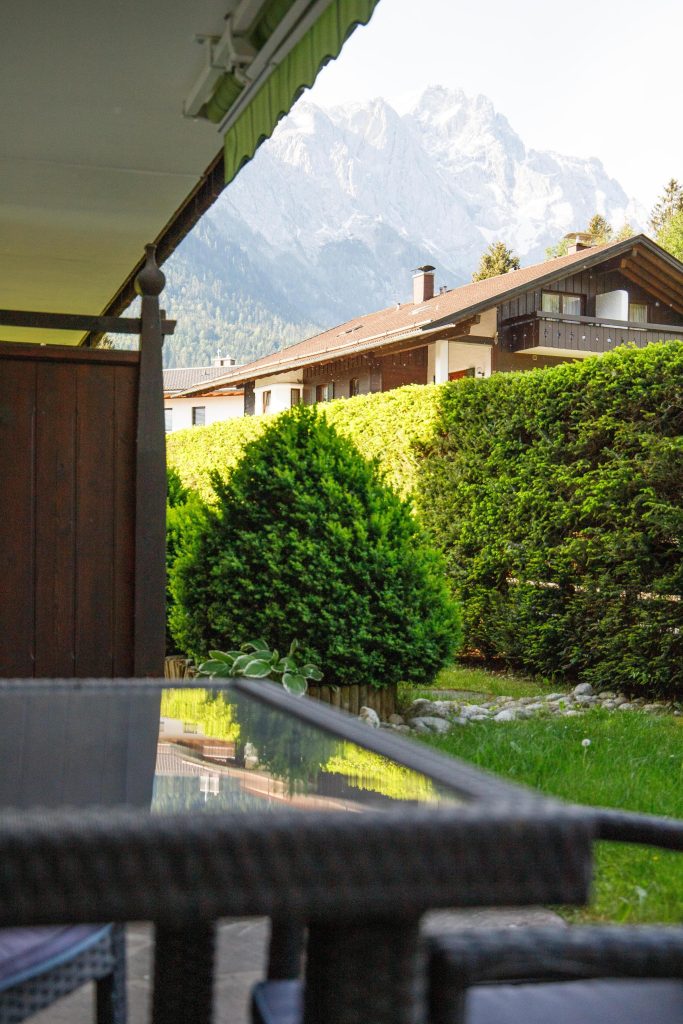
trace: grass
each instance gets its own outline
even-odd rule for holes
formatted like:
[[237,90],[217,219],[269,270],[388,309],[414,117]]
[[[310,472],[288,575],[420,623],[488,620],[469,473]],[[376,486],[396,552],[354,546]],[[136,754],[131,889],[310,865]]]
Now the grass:
[[398,696],[400,704],[408,704],[411,700],[421,697],[430,697],[432,689],[462,691],[470,691],[491,696],[509,696],[517,698],[567,689],[542,679],[535,679],[503,671],[499,672],[482,668],[459,665],[452,665],[443,669],[429,687],[417,687],[406,684],[399,684]]
[[[683,818],[683,719],[594,710],[579,718],[533,719],[508,723],[482,723],[441,736],[419,737],[432,746],[513,780],[573,802],[619,808]],[[683,855],[660,850],[603,842],[596,847],[596,875],[592,900],[588,908],[558,908],[570,920],[640,923],[679,923],[683,916]],[[584,738],[590,739],[590,746],[581,746]]]

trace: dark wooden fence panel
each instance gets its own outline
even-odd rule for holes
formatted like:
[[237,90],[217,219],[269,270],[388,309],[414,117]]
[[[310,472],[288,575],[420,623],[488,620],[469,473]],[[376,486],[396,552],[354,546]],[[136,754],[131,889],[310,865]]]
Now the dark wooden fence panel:
[[34,672],[34,520],[35,398],[36,365],[0,364],[0,583],[2,620],[0,624],[0,674],[8,676],[32,676]]
[[0,347],[0,612],[0,676],[103,677],[132,675],[134,639],[133,607],[135,562],[135,464],[139,354],[5,345]]
[[35,636],[41,638],[35,652],[35,675],[40,676],[59,676],[70,677],[74,675],[74,651],[73,647],[75,595],[73,566],[76,558],[76,534],[73,527],[76,513],[77,480],[76,467],[76,409],[72,400],[75,370],[73,365],[36,363],[36,487],[41,499],[35,503],[36,527],[35,542],[36,576],[35,594],[36,606]]
[[133,647],[130,640],[134,633],[135,522],[130,510],[135,507],[137,384],[137,375],[131,374],[128,367],[114,367],[115,399],[114,440],[114,514],[113,639],[113,677],[133,676]]

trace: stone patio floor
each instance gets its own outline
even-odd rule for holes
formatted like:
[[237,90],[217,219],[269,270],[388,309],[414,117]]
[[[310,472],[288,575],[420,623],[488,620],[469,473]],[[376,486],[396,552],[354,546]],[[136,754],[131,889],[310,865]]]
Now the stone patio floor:
[[[229,920],[221,925],[219,932],[215,1024],[249,1024],[248,1003],[251,986],[263,976],[269,923],[262,919]],[[554,924],[561,924],[561,919],[553,912],[540,908],[503,910],[438,911],[427,915],[424,921],[425,931],[443,931],[466,927],[491,927]],[[152,930],[146,925],[130,925],[127,936],[128,966],[129,1024],[147,1024],[153,944]],[[36,1024],[94,1024],[94,986],[87,985],[31,1019]]]

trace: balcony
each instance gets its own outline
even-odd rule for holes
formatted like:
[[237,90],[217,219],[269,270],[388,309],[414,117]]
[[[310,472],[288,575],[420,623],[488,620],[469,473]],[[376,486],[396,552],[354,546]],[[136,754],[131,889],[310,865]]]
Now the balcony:
[[595,317],[572,315],[558,315],[538,310],[506,321],[502,324],[500,334],[503,347],[512,352],[580,358],[611,351],[620,345],[629,344],[642,348],[651,343],[678,340],[683,340],[683,325],[640,323],[626,321],[599,319]]

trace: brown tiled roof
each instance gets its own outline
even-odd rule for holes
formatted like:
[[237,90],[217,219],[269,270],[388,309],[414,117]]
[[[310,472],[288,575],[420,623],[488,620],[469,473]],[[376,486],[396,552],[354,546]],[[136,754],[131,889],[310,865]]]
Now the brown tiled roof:
[[226,366],[208,366],[201,367],[167,369],[163,370],[163,380],[164,394],[168,394],[183,391],[195,385],[211,381],[226,375]]
[[[659,248],[642,234],[625,241],[607,243],[450,290],[420,304],[402,303],[352,320],[257,360],[232,369],[219,378],[222,384],[235,384],[332,358],[339,358],[380,347],[400,338],[418,336],[449,322],[456,323],[504,300],[536,283],[561,277],[568,268],[592,265],[628,249],[635,244],[645,244],[654,249]],[[197,384],[191,391],[200,393],[203,387]]]

